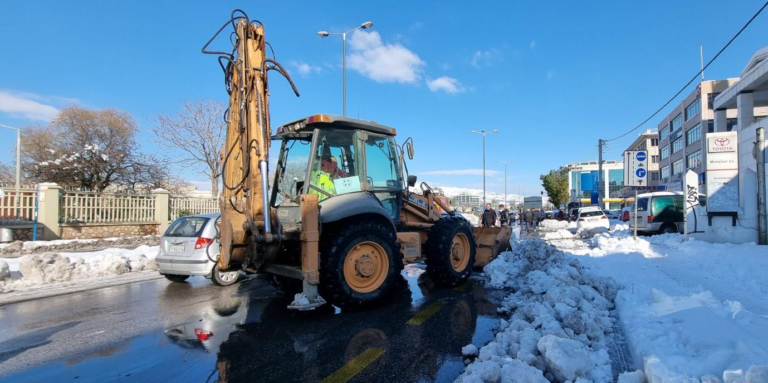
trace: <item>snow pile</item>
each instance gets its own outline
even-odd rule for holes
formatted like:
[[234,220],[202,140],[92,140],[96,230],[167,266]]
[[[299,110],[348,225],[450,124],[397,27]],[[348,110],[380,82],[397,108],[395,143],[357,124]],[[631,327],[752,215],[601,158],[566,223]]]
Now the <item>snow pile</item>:
[[159,236],[149,235],[151,236],[127,237],[121,237],[97,239],[83,239],[40,241],[16,241],[9,244],[0,244],[0,255],[15,256],[19,256],[25,254],[37,254],[45,252],[54,252],[77,251],[102,249],[120,246],[156,245],[160,240]]
[[610,359],[606,350],[605,337],[613,329],[613,319],[610,315],[617,287],[611,279],[595,277],[579,264],[577,260],[541,240],[534,239],[520,242],[513,252],[505,252],[483,269],[489,277],[489,287],[509,287],[515,291],[504,299],[498,311],[511,313],[509,320],[503,320],[494,340],[480,349],[477,359],[468,366],[456,382],[561,382],[588,379],[594,382],[612,382]]
[[768,299],[768,279],[764,278],[768,266],[768,248],[755,245],[712,244],[693,240],[685,242],[680,234],[669,234],[635,239],[621,231],[614,231],[614,236],[602,234],[593,238],[595,248],[571,252],[580,255],[579,261],[595,274],[613,277],[624,285],[614,301],[636,365],[642,368],[648,382],[768,382]]
[[541,237],[546,240],[559,239],[569,239],[574,238],[574,234],[569,230],[567,229],[558,229],[555,231],[545,232]]
[[540,230],[556,231],[560,229],[568,229],[570,224],[566,221],[561,221],[550,219],[546,219],[541,222],[539,226]]
[[153,261],[159,247],[141,246],[134,250],[112,249],[90,253],[52,253],[29,255],[18,258],[5,259],[9,264],[9,271],[17,271],[22,275],[20,279],[0,281],[0,292],[9,292],[36,285],[121,275],[127,273],[156,270],[156,265]]
[[472,226],[477,226],[481,223],[479,217],[469,213],[460,213],[462,217],[463,217],[468,221],[469,221]]

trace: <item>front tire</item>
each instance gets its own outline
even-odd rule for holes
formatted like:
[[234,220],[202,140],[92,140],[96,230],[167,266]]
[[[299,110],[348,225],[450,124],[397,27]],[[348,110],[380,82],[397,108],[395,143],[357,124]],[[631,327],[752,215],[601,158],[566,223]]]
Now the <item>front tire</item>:
[[237,282],[240,276],[239,271],[230,271],[224,272],[220,271],[218,263],[217,262],[212,271],[211,275],[211,279],[214,284],[220,286],[228,286],[233,284]]
[[429,275],[437,284],[445,286],[454,286],[466,280],[470,274],[475,261],[476,253],[476,245],[470,224],[465,219],[447,216],[441,219],[433,225],[429,232],[424,248],[426,259],[427,271]]
[[179,283],[186,281],[189,277],[189,275],[182,275],[168,274],[164,274],[165,278],[172,282]]
[[329,234],[321,243],[320,295],[334,305],[343,308],[357,308],[366,306],[382,298],[396,282],[403,267],[403,258],[394,232],[391,227],[382,223],[369,221],[352,223]]

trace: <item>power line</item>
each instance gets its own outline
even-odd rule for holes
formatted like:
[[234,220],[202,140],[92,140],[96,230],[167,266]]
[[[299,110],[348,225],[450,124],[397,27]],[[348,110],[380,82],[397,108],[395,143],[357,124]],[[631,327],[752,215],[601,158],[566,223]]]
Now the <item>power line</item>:
[[712,64],[719,56],[751,23],[768,5],[767,1],[749,20],[729,41],[701,70],[694,75],[692,79],[685,84],[676,94],[657,110],[648,118],[634,128],[623,134],[615,138],[607,140],[603,140],[606,142],[613,141],[623,137],[638,129],[652,119],[672,102],[690,85],[698,78],[700,74]]

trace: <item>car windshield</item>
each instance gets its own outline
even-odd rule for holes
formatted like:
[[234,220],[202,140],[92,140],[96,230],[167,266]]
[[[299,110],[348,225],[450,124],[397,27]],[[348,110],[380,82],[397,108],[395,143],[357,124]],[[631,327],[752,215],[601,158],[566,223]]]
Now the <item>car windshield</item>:
[[168,237],[199,237],[210,218],[202,217],[188,216],[190,217],[183,217],[179,218],[172,223],[167,230],[164,235]]
[[305,180],[311,144],[311,138],[302,138],[286,139],[284,143],[284,149],[282,153],[281,161],[278,165],[279,176],[277,186],[277,197],[275,205],[279,205],[284,201],[289,200],[298,203]]
[[584,211],[580,213],[581,218],[582,217],[591,217],[602,216],[605,214],[601,211]]

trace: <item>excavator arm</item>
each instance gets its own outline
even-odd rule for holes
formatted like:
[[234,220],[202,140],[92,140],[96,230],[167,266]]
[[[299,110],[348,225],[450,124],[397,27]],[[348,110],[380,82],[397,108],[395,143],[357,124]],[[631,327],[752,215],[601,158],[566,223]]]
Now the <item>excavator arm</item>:
[[[236,9],[230,18],[202,48],[202,53],[217,55],[219,63],[224,72],[226,89],[229,95],[229,105],[224,117],[227,123],[226,140],[221,150],[223,193],[219,200],[221,213],[220,234],[221,252],[218,262],[220,270],[227,270],[233,265],[259,267],[264,261],[265,249],[277,249],[282,238],[282,234],[277,216],[269,203],[269,152],[271,139],[268,72],[273,70],[283,75],[289,82],[298,97],[299,92],[282,66],[274,60],[266,57],[266,42],[263,25],[258,20],[250,20],[244,12]],[[230,35],[232,50],[228,52],[209,50],[209,46],[230,26],[233,30]]]

